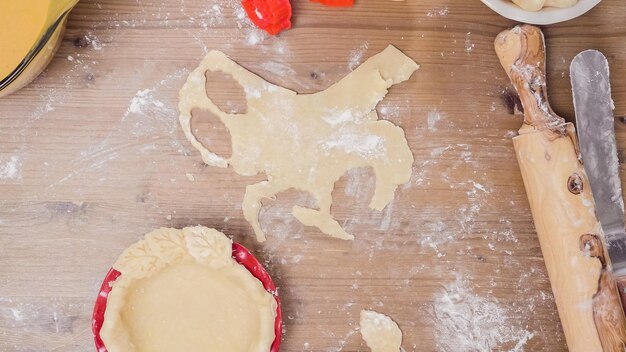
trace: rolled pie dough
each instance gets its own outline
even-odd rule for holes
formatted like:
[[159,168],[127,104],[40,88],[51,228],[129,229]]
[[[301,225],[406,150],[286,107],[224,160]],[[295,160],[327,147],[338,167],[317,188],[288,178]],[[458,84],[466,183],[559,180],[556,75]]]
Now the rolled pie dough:
[[122,274],[114,283],[108,298],[103,324],[100,334],[108,352],[171,352],[175,351],[196,352],[218,351],[241,352],[268,352],[275,337],[274,330],[277,305],[274,298],[250,272],[232,258],[232,242],[223,234],[216,230],[199,226],[180,229],[162,228],[148,233],[144,239],[126,249],[113,266]]
[[527,11],[538,11],[545,7],[555,7],[562,8],[571,7],[575,5],[579,0],[511,0],[516,4],[523,9]]
[[365,342],[372,352],[396,352],[400,351],[402,339],[402,333],[397,324],[389,317],[383,314],[369,310],[362,310],[360,313],[360,332]]
[[[239,175],[253,175],[264,172],[268,180],[247,186],[242,206],[244,216],[251,224],[259,241],[266,240],[258,220],[262,198],[273,198],[277,193],[293,188],[311,193],[317,200],[317,210],[294,205],[292,214],[305,225],[318,227],[324,234],[343,239],[353,239],[332,216],[330,210],[332,201],[331,194],[335,183],[348,169],[372,166],[376,177],[376,187],[369,207],[381,210],[393,199],[396,187],[409,181],[412,169],[413,158],[402,129],[385,120],[379,120],[375,108],[387,93],[390,86],[407,80],[418,67],[416,63],[393,46],[388,46],[384,51],[372,57],[340,81],[323,91],[313,94],[301,94],[269,83],[240,66],[220,51],[211,51],[189,76],[179,95],[180,122],[186,137],[200,153],[205,164],[220,167],[232,166]],[[191,128],[192,110],[197,108],[207,110],[219,117],[231,134],[232,155],[228,160],[211,152],[196,139]],[[247,112],[243,114],[228,114],[219,109],[206,95],[206,71],[221,71],[232,76],[244,89],[247,102]]]

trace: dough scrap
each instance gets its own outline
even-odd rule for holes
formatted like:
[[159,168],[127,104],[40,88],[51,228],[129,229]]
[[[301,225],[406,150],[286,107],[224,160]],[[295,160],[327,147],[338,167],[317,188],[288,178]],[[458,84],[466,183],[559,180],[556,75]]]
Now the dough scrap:
[[527,11],[531,11],[535,12],[540,10],[545,7],[552,7],[565,8],[574,6],[579,0],[511,0],[516,4],[523,9]]
[[[369,59],[341,80],[323,91],[312,94],[302,94],[271,84],[240,66],[220,51],[211,51],[190,75],[179,93],[180,122],[186,137],[201,154],[203,161],[208,165],[225,168],[230,164],[236,173],[249,176],[264,172],[268,180],[247,186],[242,206],[245,219],[251,224],[259,241],[265,241],[265,235],[259,223],[258,216],[263,198],[273,198],[278,193],[293,188],[311,193],[317,200],[317,210],[294,205],[292,213],[304,225],[317,227],[328,235],[345,240],[353,239],[331,215],[332,193],[335,183],[348,169],[371,166],[376,176],[376,189],[370,204],[371,209],[381,210],[392,200],[396,187],[409,181],[412,170],[413,157],[402,129],[385,120],[379,120],[375,107],[386,95],[390,86],[407,80],[420,66],[393,46],[388,46],[385,50]],[[198,141],[191,130],[191,111],[196,108],[208,110],[219,118],[231,133],[232,155],[228,160],[211,152]],[[223,112],[207,96],[205,71],[220,71],[233,77],[244,89],[247,101],[247,112],[243,114],[231,114]]]
[[232,242],[222,233],[214,229],[199,226],[180,229],[162,228],[148,233],[144,239],[134,244],[124,251],[113,267],[123,274],[113,283],[108,299],[103,324],[100,335],[109,352],[167,352],[176,351],[195,352],[218,351],[247,352],[268,352],[275,338],[274,328],[277,307],[276,300],[250,272],[232,258]]
[[401,349],[402,333],[398,325],[389,317],[383,314],[369,310],[361,310],[360,315],[360,332],[365,342],[372,352],[397,352]]

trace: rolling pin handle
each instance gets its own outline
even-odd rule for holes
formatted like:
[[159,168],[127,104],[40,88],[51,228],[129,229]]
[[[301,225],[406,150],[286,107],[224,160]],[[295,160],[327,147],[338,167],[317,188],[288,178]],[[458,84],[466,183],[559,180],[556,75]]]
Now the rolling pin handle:
[[495,39],[495,49],[501,63],[518,94],[524,109],[524,125],[520,131],[520,134],[531,125],[535,131],[546,128],[552,130],[558,129],[559,134],[563,135],[566,131],[563,126],[565,121],[554,113],[550,106],[547,98],[546,77],[545,70],[546,64],[545,43],[543,34],[539,28],[531,25],[522,25],[502,32]]

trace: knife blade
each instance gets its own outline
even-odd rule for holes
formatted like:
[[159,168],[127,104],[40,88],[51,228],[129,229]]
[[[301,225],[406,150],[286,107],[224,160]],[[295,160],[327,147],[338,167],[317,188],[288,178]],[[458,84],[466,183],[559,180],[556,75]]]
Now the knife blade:
[[618,277],[626,276],[626,235],[624,217],[624,210],[617,152],[613,112],[614,106],[611,94],[608,63],[605,57],[601,52],[594,50],[587,50],[576,55],[570,66],[570,72],[579,143],[585,170],[588,176],[593,197],[596,204],[596,215],[606,236],[608,251],[614,275]]

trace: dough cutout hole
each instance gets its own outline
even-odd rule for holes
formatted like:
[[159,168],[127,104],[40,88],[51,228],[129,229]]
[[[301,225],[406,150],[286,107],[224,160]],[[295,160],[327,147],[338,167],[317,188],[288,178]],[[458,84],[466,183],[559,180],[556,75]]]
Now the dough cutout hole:
[[332,193],[332,198],[331,215],[341,223],[345,223],[346,221],[358,223],[362,219],[366,219],[375,218],[380,216],[379,211],[373,210],[369,207],[371,201],[376,187],[376,176],[372,167],[361,167],[351,169],[344,173],[335,184]]
[[206,80],[205,87],[207,95],[219,109],[226,113],[233,114],[245,114],[247,111],[247,102],[245,92],[242,86],[229,74],[219,71],[206,71],[205,74]]
[[209,111],[200,109],[193,109],[191,113],[192,117],[191,122],[191,131],[198,141],[206,148],[210,150],[219,156],[227,159],[231,157],[232,153],[232,145],[229,131],[221,120],[214,114]]
[[337,206],[337,210],[342,206],[352,208],[356,205],[368,206],[373,196],[376,185],[376,177],[372,167],[360,167],[348,170],[335,184],[335,187],[332,194],[333,201],[333,207]]
[[259,218],[262,229],[267,233],[271,233],[270,239],[275,238],[281,240],[292,238],[301,232],[304,227],[291,213],[294,205],[296,205],[308,208],[318,209],[316,202],[315,197],[308,192],[295,189],[291,189],[277,193],[275,197],[262,199],[261,208],[259,212]]

